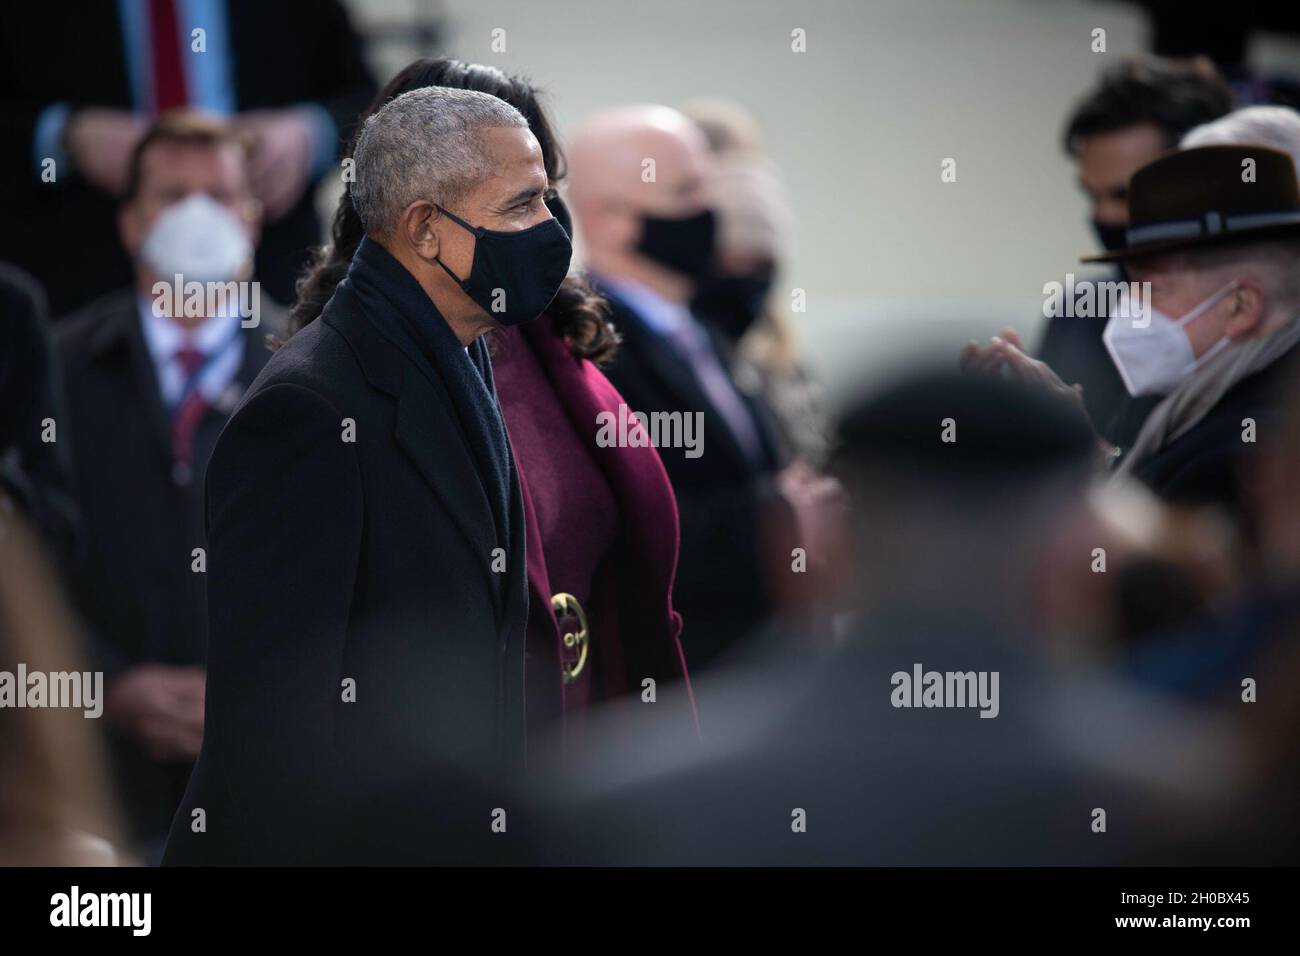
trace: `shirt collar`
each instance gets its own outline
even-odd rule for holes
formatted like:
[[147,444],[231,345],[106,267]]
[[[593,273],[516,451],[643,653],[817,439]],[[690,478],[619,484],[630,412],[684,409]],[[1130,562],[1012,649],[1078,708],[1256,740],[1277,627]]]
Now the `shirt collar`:
[[633,310],[654,332],[664,337],[670,337],[684,327],[689,328],[694,319],[686,305],[668,299],[639,281],[625,277],[611,277],[596,275],[597,284],[611,292]]
[[156,315],[152,307],[153,300],[147,296],[140,296],[137,300],[145,340],[156,364],[171,361],[182,344],[187,341],[206,355],[210,355],[233,337],[240,322],[239,314],[209,316],[193,329],[185,330],[170,318]]

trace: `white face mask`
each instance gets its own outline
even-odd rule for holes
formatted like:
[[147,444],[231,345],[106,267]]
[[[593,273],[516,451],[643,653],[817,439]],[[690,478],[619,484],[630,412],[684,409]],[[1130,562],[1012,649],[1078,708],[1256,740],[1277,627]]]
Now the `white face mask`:
[[170,282],[179,273],[183,281],[222,282],[238,278],[251,261],[253,248],[244,223],[224,206],[205,194],[197,193],[165,209],[154,223],[141,247],[142,258],[161,280]]
[[1121,292],[1117,310],[1105,327],[1102,339],[1130,395],[1134,396],[1167,394],[1230,343],[1226,335],[1198,359],[1185,329],[1194,319],[1203,314],[1237,286],[1235,279],[1214,293],[1176,321],[1148,304],[1149,323],[1137,324],[1137,316],[1146,314],[1132,306],[1126,291]]

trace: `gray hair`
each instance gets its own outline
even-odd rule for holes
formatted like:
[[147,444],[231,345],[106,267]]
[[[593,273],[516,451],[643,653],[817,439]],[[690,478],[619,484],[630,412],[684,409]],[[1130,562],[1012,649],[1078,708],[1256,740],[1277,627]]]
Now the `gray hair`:
[[[1216,120],[1196,127],[1185,134],[1179,146],[1184,149],[1213,145],[1244,145],[1259,144],[1279,149],[1290,154],[1300,176],[1300,112],[1284,106],[1251,106],[1235,110]],[[1268,241],[1200,250],[1191,258],[1199,269],[1246,268],[1255,271],[1273,298],[1285,308],[1292,309],[1300,304],[1300,241],[1290,239],[1282,241]]]
[[419,199],[431,199],[445,206],[452,204],[471,186],[487,176],[491,171],[481,143],[480,132],[490,127],[527,128],[527,121],[517,109],[497,97],[482,92],[434,87],[413,90],[393,99],[365,122],[354,149],[355,179],[350,188],[353,203],[367,233],[379,237],[390,236],[402,211]]
[[1183,149],[1213,145],[1260,144],[1277,148],[1289,154],[1300,172],[1300,113],[1288,107],[1280,106],[1251,106],[1236,110],[1214,121],[1195,127],[1184,136],[1180,144]]

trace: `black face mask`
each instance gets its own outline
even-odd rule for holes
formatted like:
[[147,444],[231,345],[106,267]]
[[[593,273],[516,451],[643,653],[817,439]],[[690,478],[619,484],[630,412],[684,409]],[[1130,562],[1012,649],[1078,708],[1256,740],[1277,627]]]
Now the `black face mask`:
[[1127,246],[1126,234],[1127,228],[1126,226],[1092,220],[1090,224],[1098,241],[1106,251],[1111,252],[1123,249]]
[[693,216],[682,218],[663,218],[646,215],[642,217],[642,234],[636,249],[645,256],[683,276],[698,281],[707,275],[711,267],[715,249],[716,219],[712,210],[706,209]]
[[765,271],[748,275],[711,276],[703,282],[691,303],[692,313],[715,325],[733,340],[739,340],[762,314],[774,280],[773,273]]
[[472,226],[439,205],[440,211],[476,237],[470,276],[462,281],[439,259],[434,259],[472,300],[503,326],[512,326],[533,320],[542,314],[554,298],[568,272],[572,250],[570,238],[556,219],[550,218],[530,228],[515,232],[494,231]]
[[554,194],[544,200],[553,217],[557,220],[571,240],[573,236],[572,218],[565,203],[558,194]]

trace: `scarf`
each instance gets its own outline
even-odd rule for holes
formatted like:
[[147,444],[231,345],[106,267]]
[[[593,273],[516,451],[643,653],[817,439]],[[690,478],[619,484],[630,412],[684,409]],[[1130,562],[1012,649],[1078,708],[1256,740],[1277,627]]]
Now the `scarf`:
[[1241,381],[1273,364],[1300,341],[1300,312],[1273,334],[1228,346],[1195,371],[1154,407],[1140,430],[1132,448],[1116,469],[1115,476],[1129,476],[1136,466],[1153,456],[1193,428]]
[[486,343],[481,336],[466,351],[414,276],[382,246],[364,237],[350,265],[347,280],[369,316],[383,327],[413,346],[424,361],[423,372],[446,389],[473,455],[494,518],[500,545],[510,552],[509,506],[513,475],[513,458],[496,395]]

